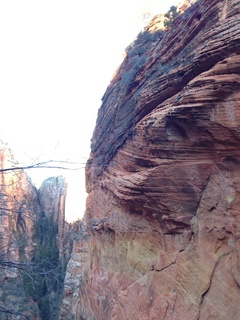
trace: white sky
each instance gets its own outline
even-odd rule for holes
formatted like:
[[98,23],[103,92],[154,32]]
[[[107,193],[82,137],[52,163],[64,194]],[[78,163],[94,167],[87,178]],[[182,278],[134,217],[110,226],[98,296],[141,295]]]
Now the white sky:
[[[88,158],[90,150],[90,141],[94,128],[97,115],[97,111],[101,104],[101,99],[114,71],[120,63],[123,51],[127,46],[141,30],[142,26],[141,16],[145,11],[154,14],[167,11],[171,5],[177,4],[180,0],[93,0],[89,1],[73,0],[20,0],[1,0],[0,5],[0,100],[1,115],[0,139],[9,144],[17,160],[26,164],[30,164],[34,161],[56,159],[83,162]],[[69,188],[67,202],[67,213],[69,221],[71,215],[80,217],[83,213],[85,204],[84,181],[84,169],[78,172],[65,172],[69,181]],[[55,171],[38,170],[27,171],[37,186],[48,176],[62,174]]]

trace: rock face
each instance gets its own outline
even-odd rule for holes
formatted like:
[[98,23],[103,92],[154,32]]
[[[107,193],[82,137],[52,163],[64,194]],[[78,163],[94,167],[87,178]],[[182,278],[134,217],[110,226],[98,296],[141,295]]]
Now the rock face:
[[68,267],[65,285],[65,295],[59,319],[83,319],[142,319],[200,319],[235,320],[240,319],[240,213],[240,0],[199,0],[176,19],[168,32],[158,31],[157,16],[129,49],[123,62],[104,95],[92,141],[92,150],[86,171],[88,195],[83,237],[79,231]]
[[68,228],[67,224],[65,220],[65,204],[67,192],[67,183],[64,177],[60,176],[56,177],[51,177],[45,180],[40,187],[38,193],[39,204],[42,211],[46,217],[53,217],[53,221],[58,227],[58,245],[60,257],[62,260],[64,249],[64,238],[65,232]]
[[0,152],[0,276],[0,319],[49,319],[57,319],[59,301],[61,297],[62,289],[63,275],[71,250],[71,228],[65,221],[65,202],[67,185],[64,177],[55,177],[45,180],[39,191],[35,188],[25,172],[19,166],[6,145],[0,145]]
[[[31,181],[23,170],[11,170],[0,172],[0,240],[0,318],[5,319],[2,309],[10,311],[4,315],[10,319],[15,319],[23,314],[29,317],[34,317],[34,319],[39,319],[39,311],[36,303],[29,297],[24,289],[20,271],[22,268],[21,264],[25,259],[29,261],[32,257],[36,245],[33,239],[34,229],[35,224],[38,219],[40,211],[38,203],[37,190],[33,185]],[[7,168],[18,167],[18,165],[7,145],[1,144],[0,149],[0,166],[1,170]]]

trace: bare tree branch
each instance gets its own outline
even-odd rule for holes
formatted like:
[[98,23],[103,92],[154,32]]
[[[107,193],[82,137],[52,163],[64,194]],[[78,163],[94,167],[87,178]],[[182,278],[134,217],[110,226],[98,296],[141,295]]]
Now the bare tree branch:
[[[53,160],[49,160],[47,161],[39,162],[31,165],[25,166],[16,166],[8,168],[4,168],[0,169],[0,172],[5,172],[17,170],[40,169],[54,169],[73,170],[78,170],[86,168],[84,163],[79,163],[64,161]],[[64,166],[59,164],[64,164],[62,163],[67,164]],[[81,165],[81,167],[78,166]]]
[[[24,170],[35,169],[53,169],[70,170],[75,171],[80,170],[91,167],[95,167],[96,168],[101,167],[105,167],[109,166],[109,164],[103,165],[105,164],[99,165],[88,165],[85,163],[80,163],[67,161],[53,160],[47,160],[49,161],[45,161],[36,163],[29,165],[25,165],[27,166],[22,165],[5,168],[0,169],[0,172],[5,173],[9,172],[10,171]],[[113,162],[110,166],[114,166]],[[65,167],[64,165],[60,164],[65,164]]]
[[19,312],[11,311],[13,310],[6,309],[0,306],[0,312],[3,313],[7,314],[12,315],[20,316],[28,320],[30,320],[30,318],[23,314]]

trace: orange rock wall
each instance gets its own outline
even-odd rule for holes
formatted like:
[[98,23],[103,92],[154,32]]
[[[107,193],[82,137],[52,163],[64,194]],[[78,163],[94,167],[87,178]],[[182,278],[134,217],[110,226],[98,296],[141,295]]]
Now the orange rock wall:
[[[37,190],[33,185],[31,181],[23,170],[0,171],[0,318],[3,319],[7,318],[12,319],[20,318],[22,313],[29,318],[40,319],[39,312],[36,302],[29,297],[24,290],[21,273],[22,266],[21,264],[32,258],[36,245],[33,238],[35,224],[38,218],[40,212],[38,203]],[[9,148],[5,145],[1,143],[0,150],[0,170],[4,169],[18,167],[19,165],[14,158]],[[4,314],[2,310],[9,310],[9,313]]]
[[[34,248],[34,244],[32,240],[35,222],[38,220],[39,210],[37,195],[37,190],[33,185],[29,178],[23,170],[12,170],[0,172],[0,228],[1,246],[0,250],[2,254],[9,251],[9,255],[8,259],[13,259],[13,261],[19,261],[19,246],[23,240],[20,235],[24,235],[25,249],[25,253],[31,257],[31,253]],[[3,169],[15,167],[18,167],[18,164],[14,158],[9,148],[4,145],[0,145],[0,168]]]
[[[240,29],[240,0],[200,0],[177,18],[167,33],[157,32],[157,16],[145,30],[145,36],[131,47],[104,95],[92,141],[92,151],[86,172],[88,196],[86,213],[84,217],[84,231],[75,242],[65,281],[65,294],[59,319],[66,319],[66,315],[71,315],[73,319],[122,319],[161,320],[165,319],[194,320],[200,319],[235,320],[240,319],[240,266],[239,262],[240,250]],[[150,35],[153,29],[157,37]]]

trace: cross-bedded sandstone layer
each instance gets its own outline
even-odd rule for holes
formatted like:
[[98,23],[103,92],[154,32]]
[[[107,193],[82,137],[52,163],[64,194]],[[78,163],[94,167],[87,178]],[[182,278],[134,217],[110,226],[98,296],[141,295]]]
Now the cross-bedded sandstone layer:
[[74,319],[142,319],[176,319],[185,320],[206,319],[231,320],[240,318],[240,124],[240,0],[201,0],[194,4],[176,19],[168,32],[159,31],[157,16],[129,49],[123,62],[104,95],[92,141],[92,151],[86,172],[88,197],[86,213],[84,219],[86,231],[75,241],[72,258],[69,263],[65,284],[65,294],[60,318],[71,314]]

